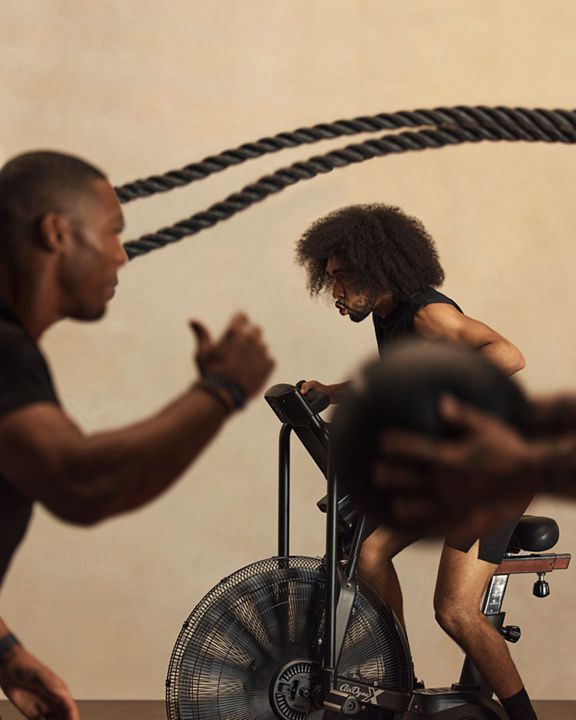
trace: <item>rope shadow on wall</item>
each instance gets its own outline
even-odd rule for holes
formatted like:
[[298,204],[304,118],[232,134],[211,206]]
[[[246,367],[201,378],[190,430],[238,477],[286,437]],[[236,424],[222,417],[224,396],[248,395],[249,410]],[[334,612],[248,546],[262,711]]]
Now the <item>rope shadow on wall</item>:
[[379,138],[357,143],[283,167],[261,178],[206,209],[174,224],[125,243],[126,254],[132,259],[202,231],[299,181],[311,179],[321,174],[367,160],[392,154],[486,141],[519,141],[576,144],[576,111],[495,107],[459,107],[428,110],[404,111],[338,121],[282,133],[240,146],[164,174],[134,181],[115,188],[120,202],[125,203],[184,186],[226,169],[267,154],[338,137],[383,130],[418,129],[387,134]]

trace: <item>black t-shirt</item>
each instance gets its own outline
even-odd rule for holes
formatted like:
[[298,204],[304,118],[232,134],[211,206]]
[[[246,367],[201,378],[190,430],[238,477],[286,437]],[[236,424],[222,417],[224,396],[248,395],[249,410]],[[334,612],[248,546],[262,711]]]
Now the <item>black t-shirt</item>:
[[[0,419],[12,411],[27,405],[39,402],[59,403],[48,367],[41,352],[35,342],[29,337],[14,313],[4,300],[0,298]],[[31,515],[32,502],[0,476],[0,584],[9,565],[11,558],[24,535]]]
[[462,313],[461,308],[451,299],[432,288],[431,288],[418,294],[409,300],[400,302],[385,319],[373,313],[373,319],[379,351],[381,355],[388,343],[400,338],[415,334],[414,318],[421,307],[437,303],[450,304]]

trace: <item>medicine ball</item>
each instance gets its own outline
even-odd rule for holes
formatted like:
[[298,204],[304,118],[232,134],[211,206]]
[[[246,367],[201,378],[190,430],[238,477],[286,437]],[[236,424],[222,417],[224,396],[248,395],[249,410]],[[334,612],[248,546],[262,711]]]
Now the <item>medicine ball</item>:
[[331,459],[339,480],[340,490],[339,495],[350,494],[355,505],[372,517],[377,513],[385,520],[385,495],[373,488],[371,477],[372,463],[377,455],[380,433],[386,428],[406,429],[435,437],[451,437],[455,432],[439,416],[439,399],[447,393],[497,417],[525,434],[529,434],[530,420],[529,404],[517,383],[507,377],[477,351],[461,345],[442,341],[428,341],[418,338],[410,338],[391,344],[379,360],[368,364],[343,398],[334,415],[331,427],[330,447]]

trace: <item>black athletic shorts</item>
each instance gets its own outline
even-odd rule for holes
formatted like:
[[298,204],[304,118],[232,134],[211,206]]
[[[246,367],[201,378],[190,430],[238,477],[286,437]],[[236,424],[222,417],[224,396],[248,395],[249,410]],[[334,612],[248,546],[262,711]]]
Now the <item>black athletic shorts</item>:
[[[447,546],[465,553],[479,540],[478,558],[486,562],[499,565],[505,554],[508,544],[519,521],[523,515],[523,511],[513,519],[495,531],[479,538],[477,537],[472,538],[467,541],[461,540],[459,542],[450,539],[450,535],[446,536],[445,543]],[[372,519],[366,521],[363,537],[364,540],[371,535],[381,524]],[[414,541],[420,538],[415,536]]]
[[[523,513],[520,513],[518,516],[504,525],[496,531],[479,538],[479,543],[478,558],[487,562],[499,565],[503,558],[512,535]],[[466,543],[461,541],[460,543],[452,542],[449,535],[446,539],[446,545],[465,553],[469,551],[470,549],[478,539],[477,537],[472,539]]]

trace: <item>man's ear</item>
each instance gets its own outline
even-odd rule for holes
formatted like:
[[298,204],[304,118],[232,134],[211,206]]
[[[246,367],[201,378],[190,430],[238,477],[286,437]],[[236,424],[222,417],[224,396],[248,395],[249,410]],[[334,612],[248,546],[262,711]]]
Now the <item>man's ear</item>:
[[39,231],[38,236],[43,248],[51,252],[57,252],[62,248],[71,230],[69,220],[59,212],[51,211],[41,217],[39,223]]

